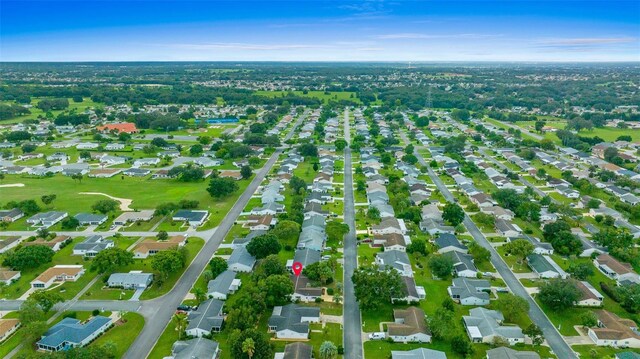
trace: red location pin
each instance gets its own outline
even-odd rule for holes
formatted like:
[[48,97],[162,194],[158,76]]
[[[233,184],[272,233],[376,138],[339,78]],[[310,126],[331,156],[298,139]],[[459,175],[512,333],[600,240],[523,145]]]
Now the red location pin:
[[303,269],[303,267],[302,263],[298,262],[294,262],[292,266],[293,271],[296,276],[299,276],[301,273]]

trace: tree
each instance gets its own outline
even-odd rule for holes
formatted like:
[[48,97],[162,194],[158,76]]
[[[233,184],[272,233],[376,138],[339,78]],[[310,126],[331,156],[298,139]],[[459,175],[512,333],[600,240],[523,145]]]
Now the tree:
[[571,307],[578,301],[581,296],[581,293],[573,280],[555,278],[542,283],[538,296],[540,301],[556,312],[558,312]]
[[377,268],[368,266],[358,268],[352,276],[356,298],[363,309],[375,309],[380,307],[381,305],[391,303],[391,298],[398,298],[402,296],[404,285],[398,272],[394,269],[384,270],[380,270]]
[[242,177],[242,179],[249,179],[252,175],[253,173],[250,167],[251,166],[246,165],[241,167],[240,173]]
[[381,218],[379,209],[376,207],[370,206],[368,209],[367,213],[367,217],[370,219],[374,220],[378,220]]
[[476,264],[477,263],[484,263],[489,262],[489,261],[491,257],[491,252],[487,249],[479,245],[475,242],[472,242],[469,246],[469,253],[473,258]]
[[5,258],[2,265],[12,268],[12,269],[22,271],[35,268],[45,263],[51,262],[55,252],[50,248],[43,245],[33,245],[31,246],[21,247],[14,251],[9,253]]
[[290,302],[292,298],[290,298],[294,291],[293,284],[288,275],[272,275],[259,282],[259,287],[265,296],[265,302],[267,306],[271,306],[284,305]]
[[53,194],[49,194],[51,195],[45,195],[41,196],[41,200],[43,203],[44,204],[48,206],[49,205],[57,198],[57,195]]
[[113,248],[108,248],[101,251],[95,256],[92,262],[92,269],[97,271],[99,273],[109,273],[118,268],[132,264],[134,261],[133,253],[117,247],[111,247]]
[[451,339],[451,347],[453,351],[459,354],[463,357],[469,357],[473,352],[473,347],[471,343],[467,337],[463,335],[457,335]]
[[449,277],[452,273],[454,264],[452,258],[445,255],[435,254],[430,257],[428,262],[428,266],[431,271],[432,275],[436,277],[441,279],[445,279]]
[[535,129],[537,132],[541,132],[543,128],[545,123],[542,121],[536,121],[535,124]]
[[422,239],[418,238],[412,240],[410,244],[406,246],[406,252],[410,254],[416,253],[420,253],[420,254],[425,256],[428,255],[428,251],[426,243],[426,241]]
[[78,181],[78,183],[81,183],[84,177],[81,173],[75,173],[77,174],[73,174],[72,173],[71,178],[75,181],[73,182]]
[[451,336],[452,330],[454,326],[454,312],[442,307],[436,309],[435,314],[428,318],[429,329],[430,329],[432,334],[435,339],[445,339]]
[[185,335],[185,331],[187,327],[188,323],[188,319],[186,314],[179,313],[175,313],[173,317],[174,317],[176,325],[175,329],[178,333],[178,338],[179,340],[184,339]]
[[270,232],[277,237],[282,241],[286,243],[295,243],[297,240],[301,230],[301,226],[296,222],[289,220],[280,220],[276,225]]
[[228,264],[226,260],[220,257],[214,257],[210,260],[209,265],[210,269],[212,278],[216,278],[216,277],[228,269]]
[[66,217],[61,221],[61,225],[62,229],[76,229],[80,224],[79,220],[74,217]]
[[20,307],[19,316],[20,322],[24,325],[34,322],[40,321],[45,318],[45,314],[42,308],[35,299],[30,297],[24,301]]
[[169,236],[166,230],[160,230],[157,234],[156,236],[157,240],[162,241],[164,241],[168,240]]
[[21,146],[23,153],[29,153],[34,152],[37,148],[37,146],[33,144],[27,143],[26,143]]
[[217,198],[221,198],[233,193],[239,189],[239,187],[235,180],[231,178],[225,178],[215,177],[217,178],[212,178],[208,187],[207,190],[212,197]]
[[509,293],[507,293],[500,296],[496,303],[497,306],[503,314],[506,320],[510,322],[514,322],[521,314],[526,314],[529,309],[529,304],[526,299]]
[[321,359],[333,359],[337,358],[338,352],[338,350],[334,343],[330,341],[324,341],[321,345],[319,350],[320,358]]
[[469,120],[470,116],[471,116],[469,111],[465,109],[454,109],[451,113],[452,118],[461,121],[465,121]]
[[337,151],[343,151],[348,145],[348,143],[343,139],[338,139],[334,141],[334,145],[335,145]]
[[526,257],[533,253],[535,248],[532,243],[524,239],[517,239],[511,241],[507,243],[503,246],[506,254],[516,256],[518,259],[518,263],[522,264]]
[[587,311],[582,314],[581,313],[580,320],[581,322],[584,327],[596,327],[598,324],[598,317],[591,311]]
[[104,199],[98,201],[92,205],[92,210],[103,214],[108,214],[108,213],[116,211],[119,207],[120,206],[120,202],[116,200],[110,199]]
[[251,337],[245,339],[242,343],[242,352],[247,354],[247,356],[251,359],[252,359],[253,356],[255,352],[255,343]]
[[540,345],[544,342],[544,338],[543,333],[540,327],[533,323],[523,330],[523,334],[524,334],[530,337],[534,346],[538,346]]
[[450,202],[446,204],[443,210],[442,218],[453,226],[457,226],[459,224],[463,222],[465,215],[464,211],[458,204]]
[[[243,331],[235,330],[230,334],[229,341],[230,353],[232,358],[243,359],[273,359],[273,348],[266,334],[262,333],[255,329],[251,328]],[[243,345],[249,337],[254,343],[254,352],[252,357],[249,357],[247,353],[244,350]]]
[[312,144],[308,143],[307,143],[300,145],[298,148],[300,155],[307,157],[318,157],[318,150],[316,146]]
[[337,242],[342,240],[344,236],[349,232],[349,227],[347,224],[339,222],[334,220],[335,221],[330,221],[326,223],[325,230],[327,237],[328,241]]
[[49,312],[53,306],[57,303],[63,302],[64,298],[59,294],[55,292],[42,290],[37,290],[29,295],[29,298],[33,300],[41,307],[45,314]]
[[277,237],[272,234],[269,233],[254,237],[247,245],[246,248],[249,253],[257,259],[261,259],[266,257],[271,254],[277,254],[281,250],[281,246],[279,242]]
[[190,147],[189,152],[191,156],[198,156],[203,153],[203,146],[200,144],[195,144]]
[[571,274],[573,278],[580,280],[585,280],[589,277],[594,275],[594,269],[592,264],[586,263],[571,263],[566,271]]
[[331,279],[333,279],[334,271],[329,262],[330,261],[320,261],[306,266],[303,270],[303,274],[311,280],[314,281],[319,281],[322,285],[326,284]]
[[172,274],[177,272],[184,267],[184,262],[181,255],[177,249],[161,251],[157,253],[152,257],[151,262],[151,266],[154,270],[158,272],[158,281],[160,285]]

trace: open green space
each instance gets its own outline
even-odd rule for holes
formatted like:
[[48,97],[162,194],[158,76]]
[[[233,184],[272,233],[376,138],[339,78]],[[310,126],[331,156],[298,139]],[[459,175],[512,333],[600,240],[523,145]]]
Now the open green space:
[[[336,101],[347,100],[355,102],[360,103],[360,100],[356,97],[357,95],[353,92],[336,92],[314,91],[291,91],[296,96],[314,98],[320,100],[324,103],[328,103],[330,101]],[[272,98],[281,97],[286,97],[289,91],[256,91],[255,94],[260,96],[264,96]]]

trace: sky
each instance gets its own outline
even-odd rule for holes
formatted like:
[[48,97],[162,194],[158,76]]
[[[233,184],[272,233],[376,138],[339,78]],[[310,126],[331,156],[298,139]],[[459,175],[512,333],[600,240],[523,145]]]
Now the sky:
[[404,61],[412,62],[439,61],[505,61],[550,62],[640,61],[640,1],[524,0],[485,1],[375,0],[345,1],[341,0],[251,1],[206,1],[141,0],[133,1],[94,0],[57,1],[52,0],[0,1],[0,61]]

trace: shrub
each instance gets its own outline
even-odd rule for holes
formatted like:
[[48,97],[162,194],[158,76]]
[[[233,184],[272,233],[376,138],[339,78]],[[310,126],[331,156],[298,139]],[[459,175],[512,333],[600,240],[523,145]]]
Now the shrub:
[[94,316],[98,316],[100,314],[100,310],[96,309],[95,308],[92,312],[93,317]]

